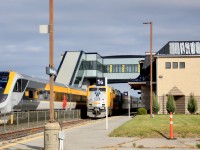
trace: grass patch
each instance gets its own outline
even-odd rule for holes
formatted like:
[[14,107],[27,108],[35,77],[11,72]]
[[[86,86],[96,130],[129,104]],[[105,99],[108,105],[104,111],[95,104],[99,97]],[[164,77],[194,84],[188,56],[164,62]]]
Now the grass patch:
[[[136,137],[145,138],[149,137],[150,138],[163,137],[168,138],[169,136],[169,115],[156,115],[153,119],[152,117],[151,119],[149,115],[138,115],[132,119],[110,133],[110,136],[115,137]],[[200,125],[199,127],[200,121],[200,115],[173,115],[173,125],[174,137],[188,138],[189,137],[200,137]]]
[[199,148],[200,150],[200,144],[196,144],[197,148]]

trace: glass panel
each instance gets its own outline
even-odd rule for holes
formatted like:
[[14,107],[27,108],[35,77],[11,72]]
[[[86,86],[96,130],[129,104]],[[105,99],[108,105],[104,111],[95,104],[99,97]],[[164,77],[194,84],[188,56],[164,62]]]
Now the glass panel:
[[125,65],[123,63],[122,68],[122,73],[126,72],[125,71]]
[[134,72],[136,73],[140,72],[138,70],[138,65],[136,64],[134,64]]
[[180,68],[185,68],[185,62],[180,62],[179,65]]
[[166,70],[167,69],[171,69],[171,62],[166,62],[165,65]]
[[118,65],[119,69],[119,73],[123,72],[122,71],[122,65]]
[[6,87],[8,79],[8,77],[0,77],[0,89],[4,89]]
[[89,91],[96,91],[98,89],[96,88],[90,88]]
[[22,92],[22,79],[18,79],[16,83],[15,84],[13,91],[16,92]]
[[173,68],[176,69],[178,68],[178,62],[173,62]]
[[114,66],[110,65],[110,69],[109,72],[112,73],[113,71],[113,67]]
[[104,88],[99,88],[100,91],[106,91],[106,89]]

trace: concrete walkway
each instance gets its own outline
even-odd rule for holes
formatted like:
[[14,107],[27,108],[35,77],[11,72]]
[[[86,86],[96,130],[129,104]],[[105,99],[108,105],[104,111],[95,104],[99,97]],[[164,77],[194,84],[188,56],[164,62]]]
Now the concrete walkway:
[[[141,150],[150,149],[154,149],[158,150],[161,149],[168,150],[166,149],[180,150],[197,149],[196,144],[199,143],[200,145],[200,139],[195,138],[190,139],[186,139],[168,140],[164,138],[153,139],[129,138],[108,137],[109,133],[124,123],[132,119],[127,116],[121,116],[117,117],[109,117],[108,130],[106,130],[106,124],[105,119],[97,120],[83,125],[77,126],[70,128],[64,130],[65,134],[64,146],[64,150],[105,150],[122,150],[143,149]],[[13,149],[18,149],[22,150],[33,149],[39,149],[37,150],[43,149],[44,145],[44,137],[42,132],[34,137],[28,137],[23,141],[19,141],[15,143],[11,143],[6,145],[6,148],[3,144],[1,148],[10,150]]]

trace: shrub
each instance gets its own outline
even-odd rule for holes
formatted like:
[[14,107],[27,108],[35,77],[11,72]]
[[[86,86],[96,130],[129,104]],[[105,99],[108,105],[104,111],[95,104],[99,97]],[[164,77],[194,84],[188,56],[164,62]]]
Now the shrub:
[[174,113],[176,108],[174,99],[173,95],[170,95],[170,93],[167,97],[166,109],[169,114],[171,112]]
[[157,100],[156,96],[153,96],[153,101],[152,110],[154,114],[157,114],[159,112],[160,108],[160,106]]
[[194,96],[195,95],[191,93],[188,101],[188,105],[187,110],[192,114],[194,114],[198,109],[198,107],[196,99]]
[[146,115],[147,114],[147,110],[144,108],[140,108],[137,110],[137,114],[140,115]]

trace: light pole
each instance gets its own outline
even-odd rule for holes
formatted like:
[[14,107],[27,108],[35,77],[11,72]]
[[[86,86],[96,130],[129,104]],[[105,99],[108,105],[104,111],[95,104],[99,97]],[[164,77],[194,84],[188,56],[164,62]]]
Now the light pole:
[[153,69],[152,64],[153,66],[152,61],[152,42],[153,38],[152,37],[152,29],[153,31],[152,27],[153,23],[151,22],[145,22],[142,24],[150,24],[150,117],[152,117],[152,94],[153,96],[152,91],[153,87],[152,86],[152,76],[153,72],[152,74],[152,67]]
[[[49,0],[49,66],[50,68],[54,68],[54,0]],[[51,123],[54,122],[54,88],[53,90],[54,82],[54,75],[50,75],[50,121]]]
[[49,67],[46,67],[46,72],[50,77],[50,98],[50,123],[48,123],[45,125],[44,136],[44,149],[47,150],[58,150],[59,148],[59,139],[60,133],[59,135],[60,127],[60,126],[58,122],[55,122],[54,117],[54,76],[56,75],[56,71],[54,68],[54,0],[49,0],[49,24],[48,28],[49,36]]

